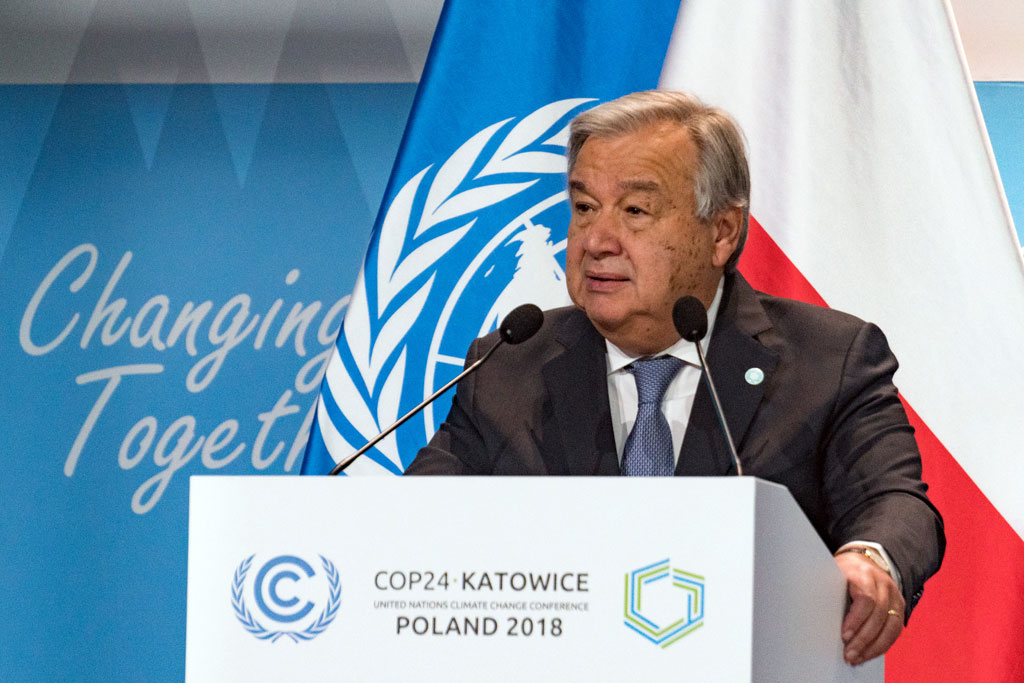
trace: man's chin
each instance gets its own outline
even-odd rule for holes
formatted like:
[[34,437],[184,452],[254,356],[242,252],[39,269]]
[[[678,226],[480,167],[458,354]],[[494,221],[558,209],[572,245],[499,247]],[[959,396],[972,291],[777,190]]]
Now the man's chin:
[[604,337],[613,337],[625,327],[628,318],[620,312],[609,311],[602,307],[591,304],[587,306],[578,306],[584,311],[591,322]]
[[603,335],[614,334],[626,325],[635,311],[623,303],[620,298],[608,294],[589,292],[569,291],[570,298],[576,307],[584,312],[593,324]]

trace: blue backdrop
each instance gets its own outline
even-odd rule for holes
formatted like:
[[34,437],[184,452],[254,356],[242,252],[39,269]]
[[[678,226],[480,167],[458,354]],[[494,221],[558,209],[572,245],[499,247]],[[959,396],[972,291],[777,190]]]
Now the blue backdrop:
[[995,156],[1020,242],[1024,245],[1024,82],[979,82],[975,85]]
[[1,602],[7,615],[0,623],[0,680],[174,681],[183,679],[188,475],[197,474],[298,473],[306,438],[304,425],[365,247],[412,99],[415,84],[347,85],[126,85],[0,86],[0,246],[0,359],[0,431],[3,435]]

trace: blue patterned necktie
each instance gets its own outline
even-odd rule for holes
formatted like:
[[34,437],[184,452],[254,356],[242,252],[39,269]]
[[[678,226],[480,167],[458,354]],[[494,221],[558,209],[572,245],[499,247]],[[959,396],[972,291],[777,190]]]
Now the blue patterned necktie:
[[670,355],[657,358],[636,361],[628,368],[635,378],[639,402],[636,420],[624,446],[621,471],[624,476],[671,476],[675,470],[675,461],[670,427],[661,409],[661,403],[666,389],[685,362]]

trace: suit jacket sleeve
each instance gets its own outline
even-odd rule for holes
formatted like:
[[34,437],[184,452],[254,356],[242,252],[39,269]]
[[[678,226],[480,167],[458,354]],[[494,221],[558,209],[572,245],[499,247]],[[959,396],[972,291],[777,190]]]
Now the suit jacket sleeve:
[[857,333],[844,361],[839,389],[823,435],[825,450],[823,482],[829,507],[829,535],[833,549],[853,540],[875,541],[886,549],[901,574],[908,615],[920,598],[925,580],[938,569],[944,551],[945,541],[941,517],[926,496],[927,487],[921,479],[921,462],[913,431],[892,380],[897,364],[880,330],[872,324],[864,324]]

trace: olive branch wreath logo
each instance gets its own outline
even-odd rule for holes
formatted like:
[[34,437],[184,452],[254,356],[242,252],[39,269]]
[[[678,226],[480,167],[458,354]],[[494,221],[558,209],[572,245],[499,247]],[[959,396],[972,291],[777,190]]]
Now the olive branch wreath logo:
[[334,564],[320,554],[322,565],[327,577],[330,590],[327,603],[317,619],[302,631],[276,630],[269,630],[256,620],[245,604],[243,594],[244,581],[251,566],[254,555],[250,555],[236,568],[231,588],[232,597],[231,601],[234,614],[245,629],[259,639],[275,642],[282,637],[288,637],[295,642],[311,640],[324,631],[335,619],[340,602],[341,587],[339,575]]
[[[511,198],[537,183],[543,175],[565,173],[565,154],[535,149],[537,145],[565,147],[568,141],[568,126],[552,130],[569,112],[594,98],[573,98],[550,102],[513,125],[480,170],[470,178],[488,145],[513,118],[507,118],[487,126],[466,140],[439,168],[425,191],[421,186],[433,165],[428,165],[403,185],[389,205],[380,228],[375,259],[368,260],[354,287],[342,332],[355,372],[344,368],[339,357],[332,358],[325,375],[335,404],[344,407],[344,417],[365,441],[373,438],[384,426],[397,420],[405,374],[408,348],[404,340],[424,310],[437,273],[432,273],[421,285],[422,277],[472,229],[478,219],[471,215]],[[354,450],[334,427],[322,403],[318,404],[318,420],[327,442],[338,444],[338,452]],[[380,442],[376,448],[401,470],[401,460],[393,434]],[[498,179],[513,174],[538,176],[521,182],[505,182]],[[464,188],[468,180],[474,181],[493,176],[497,182]],[[374,282],[375,305],[371,305],[366,280]],[[410,288],[415,290],[396,306],[391,305]],[[422,198],[422,210],[414,216],[413,208]],[[393,364],[381,382],[383,370],[393,358]]]

